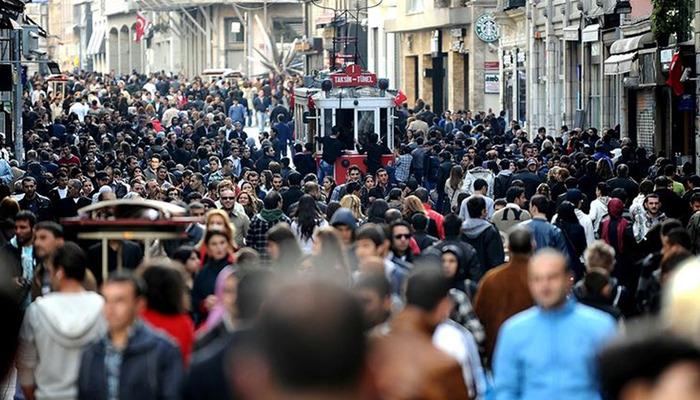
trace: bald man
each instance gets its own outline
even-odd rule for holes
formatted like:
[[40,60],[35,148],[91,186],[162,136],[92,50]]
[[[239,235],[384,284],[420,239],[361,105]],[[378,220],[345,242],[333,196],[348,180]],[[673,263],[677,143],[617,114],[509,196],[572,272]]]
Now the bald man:
[[568,297],[571,287],[571,272],[567,267],[565,255],[553,249],[545,249],[532,256],[528,266],[528,285],[536,305],[514,316],[505,322],[499,333],[493,362],[497,400],[554,398],[562,400],[573,399],[589,400],[601,398],[596,377],[595,356],[598,351],[615,333],[615,320],[607,314],[577,303]]

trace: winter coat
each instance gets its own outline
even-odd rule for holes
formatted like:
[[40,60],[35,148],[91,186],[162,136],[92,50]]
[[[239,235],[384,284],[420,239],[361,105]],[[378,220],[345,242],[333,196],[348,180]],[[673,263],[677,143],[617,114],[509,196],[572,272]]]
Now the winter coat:
[[[119,387],[118,391],[120,400],[144,400],[159,399],[164,400],[179,399],[183,377],[183,364],[180,352],[175,344],[169,339],[163,335],[154,331],[141,322],[136,322],[132,328],[127,346],[122,350],[122,358],[119,373]],[[105,357],[107,352],[108,338],[104,337],[88,347],[82,355],[78,385],[78,400],[108,400],[107,373],[105,363]]]

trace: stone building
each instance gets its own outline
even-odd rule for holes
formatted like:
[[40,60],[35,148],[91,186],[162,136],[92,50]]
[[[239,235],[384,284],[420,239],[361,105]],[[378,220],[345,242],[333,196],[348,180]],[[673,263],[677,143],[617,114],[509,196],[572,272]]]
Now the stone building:
[[493,17],[496,6],[496,1],[484,0],[466,2],[462,0],[440,1],[409,0],[397,2],[395,18],[384,22],[384,31],[398,35],[400,44],[400,82],[411,106],[419,97],[432,106],[436,112],[461,109],[478,111],[492,109],[495,113],[500,110],[499,93],[499,71],[500,67],[497,43],[501,29]]

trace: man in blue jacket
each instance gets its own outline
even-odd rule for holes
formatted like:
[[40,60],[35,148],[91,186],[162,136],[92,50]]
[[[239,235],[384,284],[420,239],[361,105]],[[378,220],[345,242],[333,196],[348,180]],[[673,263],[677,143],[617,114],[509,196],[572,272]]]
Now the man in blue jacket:
[[144,306],[143,283],[133,275],[121,273],[112,274],[101,289],[105,301],[104,312],[108,327],[108,334],[87,347],[82,356],[78,384],[78,399],[102,400],[179,399],[184,372],[182,358],[177,347],[171,340],[147,327],[138,317],[141,310]]
[[553,248],[559,250],[568,258],[569,256],[567,247],[564,236],[560,229],[548,221],[546,215],[546,211],[548,202],[545,196],[541,195],[536,195],[531,198],[530,203],[529,211],[531,215],[531,219],[520,223],[518,225],[530,231],[534,240],[536,245],[535,249],[540,250],[546,248]]
[[528,285],[536,306],[517,314],[505,322],[500,331],[496,346],[494,360],[494,371],[496,395],[496,400],[533,400],[538,399],[579,400],[597,400],[601,398],[597,381],[595,366],[595,359],[598,349],[615,334],[615,321],[608,314],[577,303],[572,299],[567,298],[571,288],[571,272],[567,269],[565,257],[557,250],[547,249],[539,252],[530,260],[528,268]]

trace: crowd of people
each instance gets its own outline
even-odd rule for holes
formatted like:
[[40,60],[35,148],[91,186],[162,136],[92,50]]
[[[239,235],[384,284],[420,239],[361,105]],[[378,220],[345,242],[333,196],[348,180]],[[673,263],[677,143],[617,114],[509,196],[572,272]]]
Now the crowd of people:
[[[34,76],[24,98],[24,161],[20,163],[9,142],[0,137],[0,301],[7,324],[1,334],[9,350],[0,361],[3,399],[501,399],[687,399],[700,398],[700,264],[694,256],[700,249],[700,180],[694,166],[648,152],[614,129],[523,130],[517,121],[507,122],[504,113],[458,111],[435,114],[423,100],[396,108],[395,143],[382,143],[377,133],[367,132],[362,143],[349,143],[338,126],[315,143],[299,143],[289,111],[297,79],[205,80],[161,73],[123,77],[82,72],[71,76],[66,93],[53,93],[41,76]],[[200,221],[188,224],[181,239],[163,241],[149,247],[127,239],[109,241],[105,266],[102,244],[81,240],[60,222],[87,205],[115,199],[150,199],[176,204]],[[349,165],[339,184],[335,161],[353,149],[367,155],[363,165]],[[394,154],[392,162],[382,163],[385,154]]]

